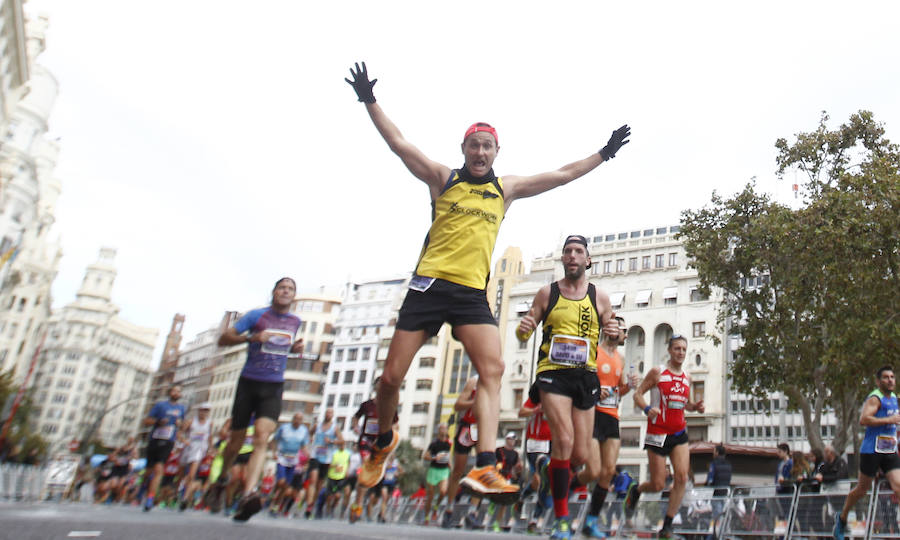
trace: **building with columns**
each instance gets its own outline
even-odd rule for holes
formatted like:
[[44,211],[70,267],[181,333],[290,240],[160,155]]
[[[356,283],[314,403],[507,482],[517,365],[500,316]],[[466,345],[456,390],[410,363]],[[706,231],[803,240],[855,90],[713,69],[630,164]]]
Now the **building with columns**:
[[152,355],[159,330],[136,325],[118,317],[119,308],[112,301],[112,291],[117,272],[114,263],[116,250],[102,247],[96,262],[88,266],[75,300],[53,314],[48,321],[46,342],[38,357],[33,387],[36,407],[31,420],[34,428],[52,442],[65,442],[74,439],[100,440],[105,446],[114,446],[124,443],[129,436],[138,433],[152,377]]

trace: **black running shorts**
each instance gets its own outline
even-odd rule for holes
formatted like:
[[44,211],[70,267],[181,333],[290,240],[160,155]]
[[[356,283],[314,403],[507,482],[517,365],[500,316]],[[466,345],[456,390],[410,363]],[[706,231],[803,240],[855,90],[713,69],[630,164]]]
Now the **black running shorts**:
[[671,435],[667,435],[662,446],[658,446],[646,444],[646,438],[645,441],[644,449],[663,456],[668,456],[676,446],[688,443],[688,436],[686,428],[679,433]]
[[258,381],[241,377],[238,382],[233,405],[231,430],[242,430],[249,427],[251,418],[255,413],[255,418],[268,418],[277,424],[281,410],[282,400],[283,382],[268,382]]
[[485,290],[468,287],[440,279],[436,279],[425,292],[409,289],[399,312],[396,328],[407,331],[417,331],[424,330],[428,336],[435,336],[445,321],[452,326],[474,324],[485,324],[498,325],[487,301]]
[[620,439],[619,423],[618,419],[608,414],[595,410],[593,437],[600,442],[610,439]]
[[539,392],[536,401],[531,394],[537,391],[542,391],[548,393],[563,395],[571,398],[574,407],[581,410],[593,409],[600,394],[600,384],[595,372],[579,368],[561,369],[544,371],[538,374],[530,396],[535,404],[540,402]]
[[456,454],[468,455],[472,449],[477,445],[476,441],[471,441],[471,424],[465,423],[459,423],[453,441],[453,452]]
[[894,469],[900,468],[900,458],[897,453],[886,454],[876,453],[860,453],[859,469],[861,473],[873,478],[877,475],[879,469],[885,474]]
[[169,456],[174,446],[174,441],[163,439],[150,439],[146,449],[146,466],[148,468],[157,463],[165,463]]

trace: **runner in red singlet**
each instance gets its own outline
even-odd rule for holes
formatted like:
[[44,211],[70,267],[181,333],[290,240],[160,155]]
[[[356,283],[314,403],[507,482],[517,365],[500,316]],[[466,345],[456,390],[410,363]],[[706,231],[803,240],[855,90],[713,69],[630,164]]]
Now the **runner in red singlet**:
[[529,418],[526,428],[526,457],[532,473],[530,484],[522,493],[519,501],[523,501],[532,493],[537,493],[538,497],[533,513],[527,527],[527,532],[530,534],[536,531],[539,518],[544,515],[546,509],[552,507],[552,500],[549,483],[546,477],[546,469],[549,463],[552,437],[549,424],[543,414],[541,403],[535,404],[529,397],[521,407],[518,416],[522,418]]
[[[632,516],[641,493],[662,491],[665,487],[666,471],[666,455],[670,459],[674,476],[674,482],[671,488],[664,524],[658,538],[678,538],[672,531],[672,521],[680,507],[690,472],[688,438],[684,411],[696,411],[701,413],[705,411],[703,400],[696,402],[690,400],[690,377],[682,371],[687,348],[686,337],[675,334],[668,341],[669,360],[663,368],[655,367],[650,370],[634,394],[634,402],[648,417],[648,424],[644,447],[648,451],[650,480],[639,485],[632,483],[628,490],[624,504],[626,516]],[[643,396],[647,391],[651,391],[651,403],[647,404]]]
[[474,406],[478,379],[477,375],[467,380],[454,405],[454,410],[462,414],[456,426],[453,441],[451,470],[447,494],[447,502],[441,524],[444,529],[453,527],[452,519],[454,507],[459,489],[460,480],[465,476],[469,454],[476,445],[477,441],[477,425]]

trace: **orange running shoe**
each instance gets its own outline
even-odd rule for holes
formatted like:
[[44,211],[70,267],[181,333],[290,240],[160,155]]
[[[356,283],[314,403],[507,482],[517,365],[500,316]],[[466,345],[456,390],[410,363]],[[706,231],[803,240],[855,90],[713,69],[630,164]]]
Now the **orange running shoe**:
[[460,482],[461,487],[473,495],[486,498],[491,501],[500,504],[510,504],[516,501],[519,495],[519,486],[511,483],[501,475],[494,465],[485,465],[487,466],[473,468]]
[[358,475],[358,482],[362,487],[371,488],[380,482],[384,475],[387,463],[387,459],[393,452],[399,443],[399,435],[397,431],[393,429],[392,434],[392,439],[389,445],[383,448],[374,445],[371,453],[368,458],[364,461],[362,466]]

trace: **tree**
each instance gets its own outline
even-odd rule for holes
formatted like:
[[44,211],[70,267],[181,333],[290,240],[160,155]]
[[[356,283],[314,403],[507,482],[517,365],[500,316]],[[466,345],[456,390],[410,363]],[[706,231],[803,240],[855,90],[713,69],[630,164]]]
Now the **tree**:
[[730,200],[714,194],[708,207],[683,212],[681,237],[698,273],[702,293],[716,287],[724,293],[718,320],[721,331],[740,337],[742,345],[729,363],[732,386],[739,391],[761,397],[777,390],[786,394],[790,408],[801,411],[810,446],[822,448],[821,423],[826,411],[834,410],[838,424],[833,444],[840,453],[852,439],[855,451],[859,444],[859,412],[862,399],[873,386],[873,375],[879,366],[890,363],[900,349],[900,275],[900,151],[884,137],[884,127],[863,110],[835,130],[827,129],[828,115],[823,113],[816,131],[798,134],[791,145],[784,138],[776,141],[778,175],[794,169],[805,175],[803,206],[795,211],[759,193],[752,182]]
[[398,483],[402,493],[408,495],[416,491],[425,480],[426,474],[426,469],[421,450],[416,449],[409,441],[401,441],[398,446],[396,452],[396,456],[403,470],[403,474],[399,478]]
[[[31,431],[28,420],[33,410],[33,404],[30,389],[24,396],[13,419],[4,447],[0,449],[0,455],[4,459],[14,459],[20,462],[32,453],[43,458],[49,445],[47,441],[40,435]],[[13,372],[11,371],[0,372],[0,411],[4,412],[0,420],[0,427],[6,421],[10,407],[3,406],[11,403],[19,388],[15,384]]]

